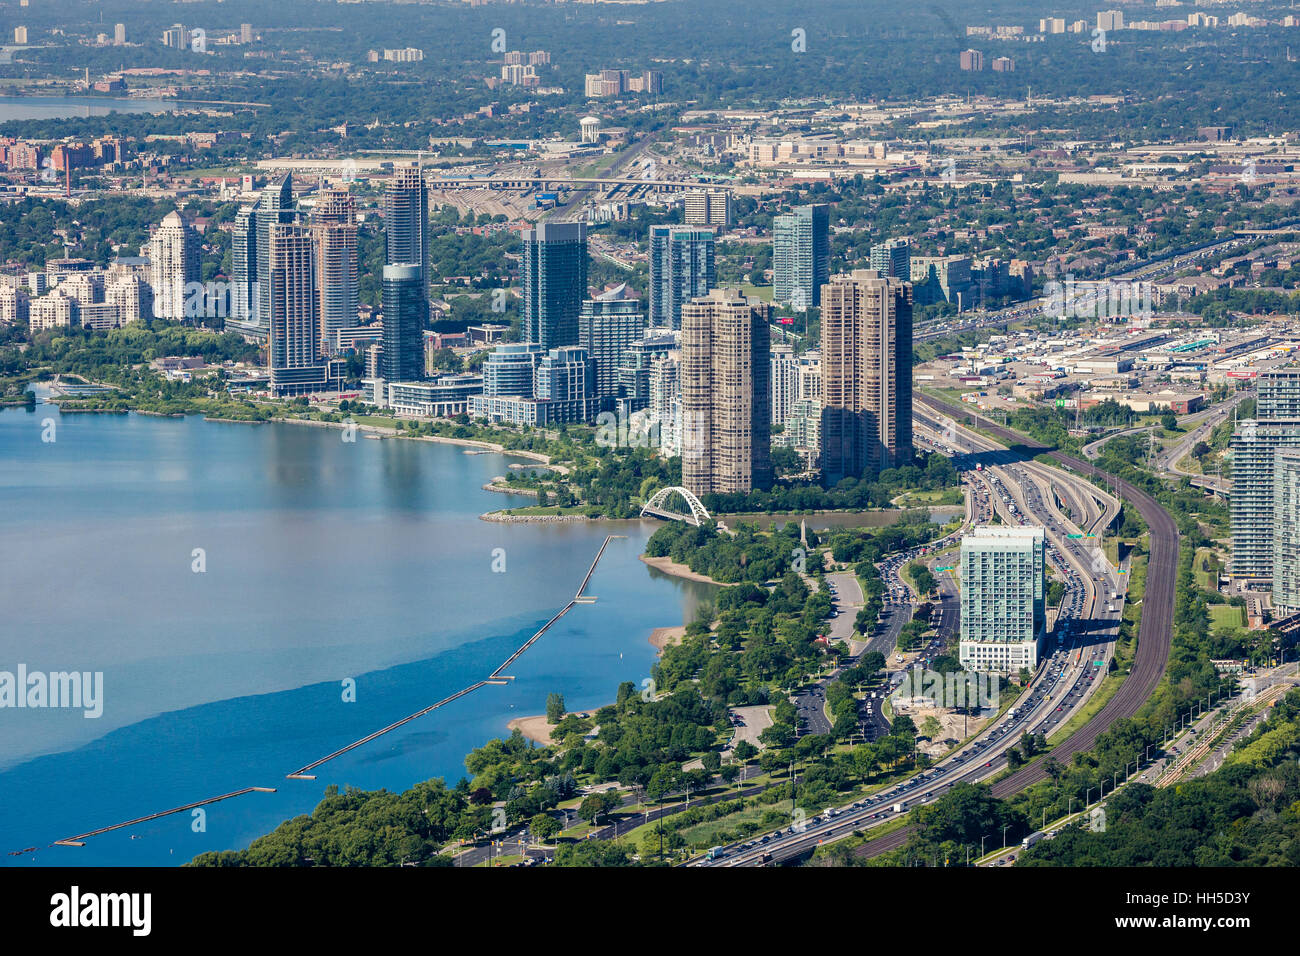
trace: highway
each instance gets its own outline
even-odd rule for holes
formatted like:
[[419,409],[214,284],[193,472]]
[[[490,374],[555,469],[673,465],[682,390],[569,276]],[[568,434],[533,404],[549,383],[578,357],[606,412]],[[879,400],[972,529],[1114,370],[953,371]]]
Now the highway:
[[[1039,494],[1021,491],[1017,499],[1026,512],[1042,518],[1057,556],[1070,555],[1057,562],[1068,584],[1058,619],[1062,631],[1079,619],[1096,628],[1095,634],[1074,628],[1068,646],[1063,642],[1049,655],[1015,706],[932,767],[887,790],[844,807],[834,808],[814,820],[719,849],[714,859],[694,860],[693,865],[716,866],[762,865],[804,856],[819,845],[896,820],[915,804],[933,801],[958,782],[975,782],[998,774],[1005,765],[1005,751],[1016,745],[1023,733],[1048,735],[1074,715],[1098,684],[1098,645],[1108,646],[1120,612],[1107,613],[1096,590],[1085,588],[1093,572],[1091,562],[1075,551],[1076,541],[1065,537],[1067,525],[1060,523]],[[953,447],[954,454],[999,456],[1010,463],[1011,453],[961,429],[941,429],[962,448]],[[987,499],[1009,524],[1020,522],[1009,501],[992,493],[975,495],[976,503]],[[867,845],[881,850],[900,845],[907,838],[905,829]],[[1060,485],[1076,485],[1081,479],[1048,471]],[[891,559],[889,570],[892,574],[909,558],[905,555]],[[934,428],[939,424],[918,415],[921,429]],[[1097,520],[1118,509],[1117,502],[1113,509],[1098,508]]]
[[[1207,438],[1211,432],[1230,417],[1234,409],[1243,401],[1253,395],[1253,391],[1245,390],[1225,401],[1179,419],[1180,427],[1195,426],[1166,449],[1161,449],[1155,456],[1156,471],[1163,477],[1175,480],[1185,476],[1196,486],[1224,495],[1231,494],[1232,479],[1190,472],[1178,467],[1179,463],[1192,449],[1196,443]],[[1102,446],[1114,438],[1151,431],[1156,426],[1146,425],[1115,431],[1083,447],[1083,454],[1091,461],[1100,456]]]

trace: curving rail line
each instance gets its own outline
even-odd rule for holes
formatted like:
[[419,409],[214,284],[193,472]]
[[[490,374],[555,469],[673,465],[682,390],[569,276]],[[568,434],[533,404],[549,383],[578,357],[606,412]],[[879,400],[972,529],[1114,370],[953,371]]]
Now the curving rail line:
[[[1177,526],[1170,514],[1147,492],[1078,458],[1062,453],[967,410],[931,397],[918,395],[913,400],[955,418],[968,416],[983,429],[1012,447],[1019,446],[1035,452],[1047,452],[1052,459],[1082,475],[1097,473],[1111,479],[1119,496],[1133,504],[1150,530],[1150,548],[1138,641],[1133,668],[1116,693],[1094,718],[1051,751],[1058,761],[1065,761],[1074,754],[1092,749],[1098,738],[1118,720],[1134,716],[1156,688],[1166,668],[1171,642],[1179,543]],[[1040,759],[992,785],[994,797],[1005,798],[1047,778]],[[903,846],[914,827],[909,826],[867,843],[855,852],[861,856],[876,856]]]

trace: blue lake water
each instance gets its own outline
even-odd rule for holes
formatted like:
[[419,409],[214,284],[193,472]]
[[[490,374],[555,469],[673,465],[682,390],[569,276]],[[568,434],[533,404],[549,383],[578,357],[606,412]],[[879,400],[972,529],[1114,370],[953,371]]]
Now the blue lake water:
[[141,99],[77,96],[0,96],[0,121],[78,118],[107,115],[112,112],[131,113],[149,112],[153,113],[166,112],[178,109],[178,101],[155,99]]
[[[103,672],[103,715],[96,719],[72,709],[0,709],[0,863],[17,866],[178,864],[205,850],[237,848],[291,816],[311,811],[328,783],[398,790],[430,777],[460,778],[466,752],[505,731],[510,718],[541,712],[548,692],[562,692],[570,709],[589,709],[611,701],[620,680],[642,681],[655,661],[649,631],[687,621],[712,588],[662,575],[637,560],[654,522],[496,525],[477,518],[513,500],[480,487],[513,459],[448,445],[400,440],[343,442],[341,431],[290,425],[246,425],[128,415],[60,415],[53,406],[0,410],[0,670]],[[284,775],[484,677],[570,599],[607,533],[628,535],[612,541],[588,588],[599,601],[574,608],[510,668],[514,682],[479,690],[317,769],[315,781],[286,780]],[[91,838],[83,848],[47,847],[58,839],[251,786],[277,788],[207,806],[202,833],[188,812]],[[356,702],[345,702],[342,681],[356,681]]]

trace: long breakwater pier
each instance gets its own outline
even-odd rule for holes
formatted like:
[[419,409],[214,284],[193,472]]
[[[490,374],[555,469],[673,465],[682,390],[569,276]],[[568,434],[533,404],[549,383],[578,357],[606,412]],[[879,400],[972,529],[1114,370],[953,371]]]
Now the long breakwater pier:
[[[592,577],[611,540],[625,536],[607,534],[573,597],[561,609],[486,677],[418,711],[396,721],[286,775],[286,779],[314,780],[315,776],[311,771],[400,727],[443,707],[488,685],[504,685],[513,678],[503,673],[554,625],[579,603],[592,603],[595,599],[584,594]],[[50,846],[83,846],[88,838],[254,792],[275,793],[275,788],[253,786],[93,830],[74,836],[54,841]],[[9,854],[18,855],[36,849],[32,847]]]

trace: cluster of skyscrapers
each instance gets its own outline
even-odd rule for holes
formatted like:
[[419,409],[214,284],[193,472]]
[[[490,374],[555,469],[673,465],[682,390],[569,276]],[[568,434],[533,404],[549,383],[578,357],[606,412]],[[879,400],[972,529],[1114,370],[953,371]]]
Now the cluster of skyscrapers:
[[[232,291],[227,327],[267,346],[272,394],[299,395],[322,390],[336,383],[342,368],[334,360],[343,347],[341,334],[359,326],[359,277],[356,200],[346,188],[321,189],[309,216],[298,210],[288,175],[265,187],[255,202],[239,210],[232,232]],[[383,327],[378,375],[390,382],[417,379],[423,376],[423,332],[428,313],[427,279],[428,231],[427,191],[419,168],[399,168],[384,192],[386,259],[382,277]]]

